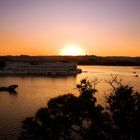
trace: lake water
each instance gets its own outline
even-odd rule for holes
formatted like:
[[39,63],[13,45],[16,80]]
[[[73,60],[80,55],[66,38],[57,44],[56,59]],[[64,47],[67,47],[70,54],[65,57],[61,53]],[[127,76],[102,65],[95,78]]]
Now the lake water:
[[[77,95],[79,94],[75,87],[78,82],[83,78],[87,77],[90,80],[94,80],[94,78],[98,78],[101,82],[97,85],[98,93],[95,93],[99,103],[104,104],[105,100],[104,99],[105,94],[109,93],[111,87],[103,80],[107,80],[111,79],[111,74],[118,75],[118,77],[123,78],[123,82],[129,84],[133,86],[135,90],[140,91],[140,68],[138,67],[128,67],[100,66],[79,66],[83,71],[82,73],[77,75],[78,76],[60,77],[0,77],[0,86],[7,86],[13,84],[18,84],[19,86],[17,89],[17,94],[10,94],[6,92],[0,92],[0,140],[16,140],[20,132],[22,120],[26,118],[27,117],[34,115],[35,112],[41,107],[42,107],[46,106],[47,102],[47,100],[58,95],[61,95],[65,93],[73,93]],[[137,74],[139,77],[134,76]],[[136,74],[133,73],[136,72]]]

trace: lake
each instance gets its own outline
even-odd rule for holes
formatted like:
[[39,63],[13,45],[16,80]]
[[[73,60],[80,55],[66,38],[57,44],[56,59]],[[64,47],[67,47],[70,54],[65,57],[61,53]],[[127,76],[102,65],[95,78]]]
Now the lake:
[[[22,120],[26,118],[27,117],[34,115],[35,112],[41,107],[47,106],[46,105],[48,100],[53,97],[67,93],[72,93],[77,95],[79,94],[75,87],[78,82],[83,78],[87,78],[86,77],[90,80],[94,80],[94,78],[95,78],[99,79],[100,83],[96,86],[98,91],[96,94],[99,103],[104,104],[105,100],[104,98],[105,94],[108,94],[111,88],[104,80],[110,80],[111,78],[111,74],[118,75],[119,78],[123,78],[123,83],[129,84],[134,87],[135,90],[140,91],[140,71],[140,67],[130,67],[110,66],[77,66],[83,70],[83,72],[82,73],[75,76],[61,77],[39,77],[31,76],[33,77],[28,76],[22,77],[0,77],[0,86],[7,86],[13,84],[18,84],[19,86],[17,89],[17,93],[15,94],[10,94],[6,92],[0,92],[0,140],[16,140],[20,132]],[[136,77],[136,74],[139,75],[139,77]]]

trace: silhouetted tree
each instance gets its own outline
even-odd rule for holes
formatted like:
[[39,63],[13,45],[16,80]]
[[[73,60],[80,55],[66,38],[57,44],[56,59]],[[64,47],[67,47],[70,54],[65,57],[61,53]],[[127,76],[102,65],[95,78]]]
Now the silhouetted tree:
[[0,70],[4,70],[3,69],[6,65],[7,64],[3,61],[1,61],[0,64]]
[[97,105],[96,102],[96,97],[95,99],[94,95],[96,92],[95,85],[97,84],[97,80],[92,82],[90,82],[86,79],[84,79],[80,81],[80,82],[77,86],[78,90],[80,91],[80,95],[79,96],[75,96],[72,94],[68,94],[60,96],[53,98],[48,101],[47,107],[39,109],[35,115],[36,116],[25,119],[23,122],[21,137],[23,139],[27,139],[27,138],[43,140],[47,139],[52,140],[57,140],[61,139],[68,140],[76,140],[78,139],[85,140],[95,139],[108,139],[108,133],[110,128],[106,126],[108,126],[108,119],[107,121],[108,116],[107,113],[103,113],[104,109],[101,105]]
[[122,84],[122,79],[118,79],[117,76],[112,76],[112,80],[108,82],[112,87],[113,89],[111,93],[107,98],[108,107],[107,105],[107,107],[110,112],[111,117],[114,124],[114,129],[115,135],[114,139],[121,140],[139,140],[140,138],[140,99],[140,94],[134,91],[133,88],[128,85]]

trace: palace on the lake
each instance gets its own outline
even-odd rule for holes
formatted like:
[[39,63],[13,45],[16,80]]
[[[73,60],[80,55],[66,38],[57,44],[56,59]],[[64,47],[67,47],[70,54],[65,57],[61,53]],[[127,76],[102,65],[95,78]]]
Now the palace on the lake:
[[7,62],[5,66],[0,70],[0,75],[45,75],[43,76],[48,75],[75,75],[81,72],[81,70],[77,68],[77,64],[75,63],[58,62],[53,62],[41,63],[37,62],[39,63],[16,62]]

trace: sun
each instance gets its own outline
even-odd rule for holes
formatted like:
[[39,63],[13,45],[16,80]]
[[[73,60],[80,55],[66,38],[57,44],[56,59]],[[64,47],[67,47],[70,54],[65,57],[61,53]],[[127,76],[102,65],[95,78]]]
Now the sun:
[[60,54],[63,55],[72,56],[85,55],[85,54],[84,50],[77,45],[73,44],[71,44],[66,46],[60,50]]

